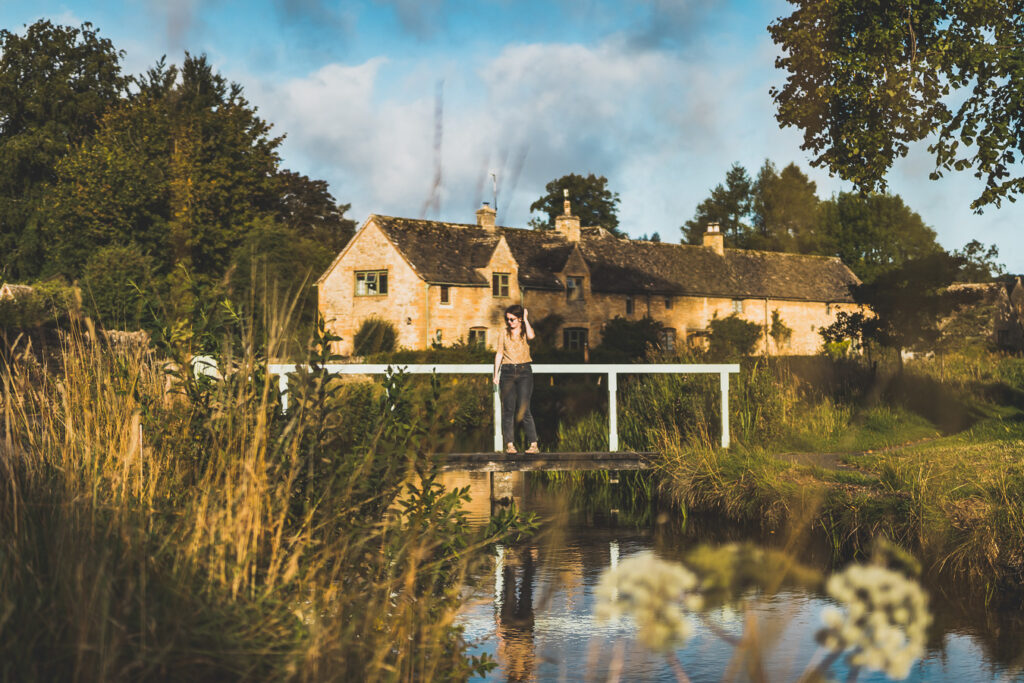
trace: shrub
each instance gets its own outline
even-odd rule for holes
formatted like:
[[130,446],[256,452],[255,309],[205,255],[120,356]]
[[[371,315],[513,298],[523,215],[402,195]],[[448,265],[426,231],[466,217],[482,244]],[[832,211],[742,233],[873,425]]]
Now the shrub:
[[395,350],[397,338],[397,332],[393,323],[375,316],[365,319],[362,323],[354,338],[354,355],[363,356],[383,352],[391,352]]
[[761,327],[756,323],[745,321],[734,313],[723,319],[714,318],[710,323],[710,353],[713,359],[718,360],[728,359],[751,355],[761,336]]
[[649,350],[658,347],[660,342],[661,324],[649,316],[636,320],[630,320],[617,316],[604,324],[601,343],[595,350],[595,359],[611,361],[621,360],[626,361],[634,361],[643,359]]
[[85,264],[82,275],[83,296],[86,308],[105,328],[135,330],[141,326],[145,301],[144,292],[150,289],[152,273],[152,260],[136,244],[126,246],[111,245],[94,252]]

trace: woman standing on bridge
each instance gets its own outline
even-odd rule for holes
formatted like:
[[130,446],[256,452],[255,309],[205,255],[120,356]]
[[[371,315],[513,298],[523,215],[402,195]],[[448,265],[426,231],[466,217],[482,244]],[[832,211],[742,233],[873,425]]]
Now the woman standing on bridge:
[[517,454],[515,443],[515,425],[522,421],[529,445],[525,453],[539,453],[537,432],[530,409],[533,381],[530,351],[528,342],[534,338],[535,334],[528,320],[528,311],[516,303],[505,310],[506,327],[498,337],[493,380],[500,393],[502,420],[502,431],[506,454]]

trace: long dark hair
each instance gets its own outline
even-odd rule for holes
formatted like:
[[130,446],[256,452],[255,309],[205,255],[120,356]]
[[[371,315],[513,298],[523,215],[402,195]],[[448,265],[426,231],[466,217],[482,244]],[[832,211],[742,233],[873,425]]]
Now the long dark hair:
[[524,313],[524,309],[522,305],[518,304],[513,304],[506,308],[504,315],[506,316],[505,320],[506,332],[511,337],[512,331],[507,319],[507,315],[512,315],[518,318],[521,322],[519,330],[520,337],[525,335],[525,331],[523,323]]

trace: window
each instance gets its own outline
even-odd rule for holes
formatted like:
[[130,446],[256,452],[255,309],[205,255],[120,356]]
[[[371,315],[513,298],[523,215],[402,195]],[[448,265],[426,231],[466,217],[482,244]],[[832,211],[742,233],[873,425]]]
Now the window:
[[434,336],[434,344],[441,345],[443,340],[443,334],[441,329],[436,329]]
[[569,276],[566,280],[566,297],[568,301],[581,300],[584,298],[584,278],[580,276]]
[[826,315],[831,315],[832,311],[832,307],[830,303],[826,303],[825,306],[825,311]]
[[587,347],[588,341],[588,332],[587,328],[564,328],[563,333],[563,345],[566,350],[581,350]]
[[480,327],[474,327],[469,330],[468,340],[470,345],[486,346],[486,328]]
[[439,289],[440,293],[440,306],[451,306],[451,290],[450,286],[446,285],[441,285]]
[[386,295],[388,292],[388,277],[387,270],[382,270],[378,271],[355,271],[355,296],[371,296]]
[[492,295],[496,297],[509,297],[509,273],[492,273]]
[[626,315],[633,315],[635,306],[633,297],[629,296],[626,298],[625,307]]
[[732,299],[732,313],[739,314],[743,313],[743,300],[739,299]]
[[666,297],[665,300],[665,309],[670,311],[673,307],[673,299],[670,297]]
[[670,351],[675,349],[676,339],[676,330],[673,328],[661,328],[659,341],[661,349]]

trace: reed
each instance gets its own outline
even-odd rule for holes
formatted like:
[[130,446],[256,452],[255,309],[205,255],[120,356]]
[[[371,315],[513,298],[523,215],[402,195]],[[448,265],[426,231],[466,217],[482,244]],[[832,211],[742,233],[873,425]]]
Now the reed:
[[436,482],[437,468],[430,444],[441,434],[429,406],[415,403],[401,376],[390,377],[389,395],[378,397],[376,417],[354,438],[338,408],[343,390],[319,369],[327,355],[310,357],[314,372],[295,379],[290,413],[282,415],[262,359],[243,335],[222,354],[223,379],[198,378],[144,349],[124,350],[100,343],[87,322],[66,334],[58,369],[46,371],[27,354],[10,353],[3,367],[3,437],[0,450],[0,677],[4,680],[114,681],[119,680],[423,680],[464,678],[491,665],[487,657],[468,657],[456,616],[464,577],[487,553],[476,552],[523,529],[517,519],[506,515],[486,530],[472,531],[461,508],[466,490],[446,491]]

